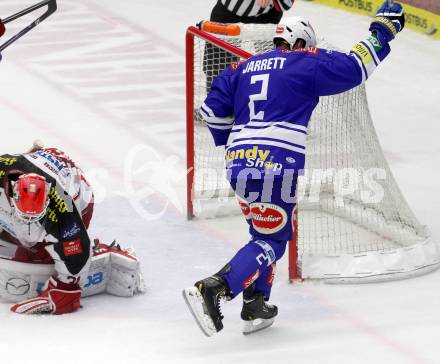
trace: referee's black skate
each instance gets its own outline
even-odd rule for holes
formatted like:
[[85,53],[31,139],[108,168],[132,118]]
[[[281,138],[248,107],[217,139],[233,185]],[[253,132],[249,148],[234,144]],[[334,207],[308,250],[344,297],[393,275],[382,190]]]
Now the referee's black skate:
[[220,301],[223,299],[229,299],[229,289],[226,283],[222,277],[217,275],[212,276],[195,283],[194,287],[182,290],[183,296],[193,316],[203,333],[207,336],[211,336],[224,328],[222,322],[223,316],[220,309]]
[[243,334],[246,335],[262,330],[272,325],[278,313],[278,307],[267,303],[263,294],[255,291],[255,287],[252,285],[243,291],[243,307],[241,313],[241,318],[245,321],[243,329]]

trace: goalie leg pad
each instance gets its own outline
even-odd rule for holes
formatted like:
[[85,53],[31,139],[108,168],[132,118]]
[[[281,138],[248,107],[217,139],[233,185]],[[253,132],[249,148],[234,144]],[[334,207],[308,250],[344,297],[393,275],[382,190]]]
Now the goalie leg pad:
[[94,254],[92,260],[91,267],[87,278],[88,282],[84,286],[83,296],[89,296],[104,292],[117,296],[124,297],[131,297],[136,294],[146,292],[143,276],[140,267],[140,263],[133,250],[131,249],[124,250],[115,244],[108,245],[95,242]]
[[54,264],[32,264],[14,261],[13,260],[0,258],[0,298],[5,301],[15,303],[34,297],[42,291],[49,277],[55,273]]
[[[123,250],[119,247],[111,247],[100,243],[98,250],[96,249],[92,258],[88,273],[82,280],[83,297],[90,296],[106,292],[113,295],[124,297],[129,297],[146,291],[143,277],[140,267],[140,263],[132,250]],[[55,274],[55,269],[53,264],[40,264],[19,262],[12,259],[0,258],[0,298],[5,301],[15,303],[35,297],[42,292],[49,278]]]
[[130,297],[137,293],[145,293],[145,286],[143,276],[140,270],[140,264],[137,258],[131,254],[119,254],[116,252],[111,252],[111,265],[110,278],[107,287],[107,292],[117,296]]

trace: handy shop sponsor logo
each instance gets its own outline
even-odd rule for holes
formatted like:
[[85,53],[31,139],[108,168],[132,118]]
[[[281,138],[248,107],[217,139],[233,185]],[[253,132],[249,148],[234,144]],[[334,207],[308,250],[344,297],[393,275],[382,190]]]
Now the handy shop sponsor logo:
[[250,167],[263,168],[267,170],[272,170],[276,171],[282,169],[282,163],[275,163],[268,159],[270,154],[270,150],[261,149],[257,146],[250,148],[246,148],[233,150],[226,153],[226,161],[228,162],[238,160],[246,159],[246,167]]

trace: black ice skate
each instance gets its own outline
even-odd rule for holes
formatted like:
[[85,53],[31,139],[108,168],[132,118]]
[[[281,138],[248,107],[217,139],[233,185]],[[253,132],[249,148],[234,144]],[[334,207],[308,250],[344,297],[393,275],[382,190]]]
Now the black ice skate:
[[265,302],[265,298],[263,294],[255,291],[254,285],[252,285],[243,291],[243,309],[242,307],[241,317],[245,322],[243,329],[243,334],[246,335],[262,330],[272,325],[278,313],[277,306],[268,304]]
[[203,333],[207,336],[211,336],[215,333],[223,329],[222,319],[223,319],[220,308],[220,299],[229,299],[229,289],[223,278],[217,275],[214,275],[200,281],[196,282],[194,287],[182,290],[183,296],[192,314]]

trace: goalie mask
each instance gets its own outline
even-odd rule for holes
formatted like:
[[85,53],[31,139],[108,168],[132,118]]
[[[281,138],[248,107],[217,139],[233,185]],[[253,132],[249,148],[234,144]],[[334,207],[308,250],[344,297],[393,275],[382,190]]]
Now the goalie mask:
[[12,201],[15,215],[22,221],[30,224],[39,221],[45,216],[49,202],[49,198],[50,184],[47,182],[45,177],[32,173],[28,174],[24,174],[20,175],[17,181],[12,181],[13,196]]
[[283,20],[281,24],[277,26],[275,32],[273,40],[274,42],[280,39],[284,40],[289,43],[291,49],[295,49],[298,48],[297,44],[299,40],[303,40],[305,44],[303,48],[313,47],[317,47],[317,43],[316,36],[314,30],[309,21],[306,20],[300,17],[291,17]]

